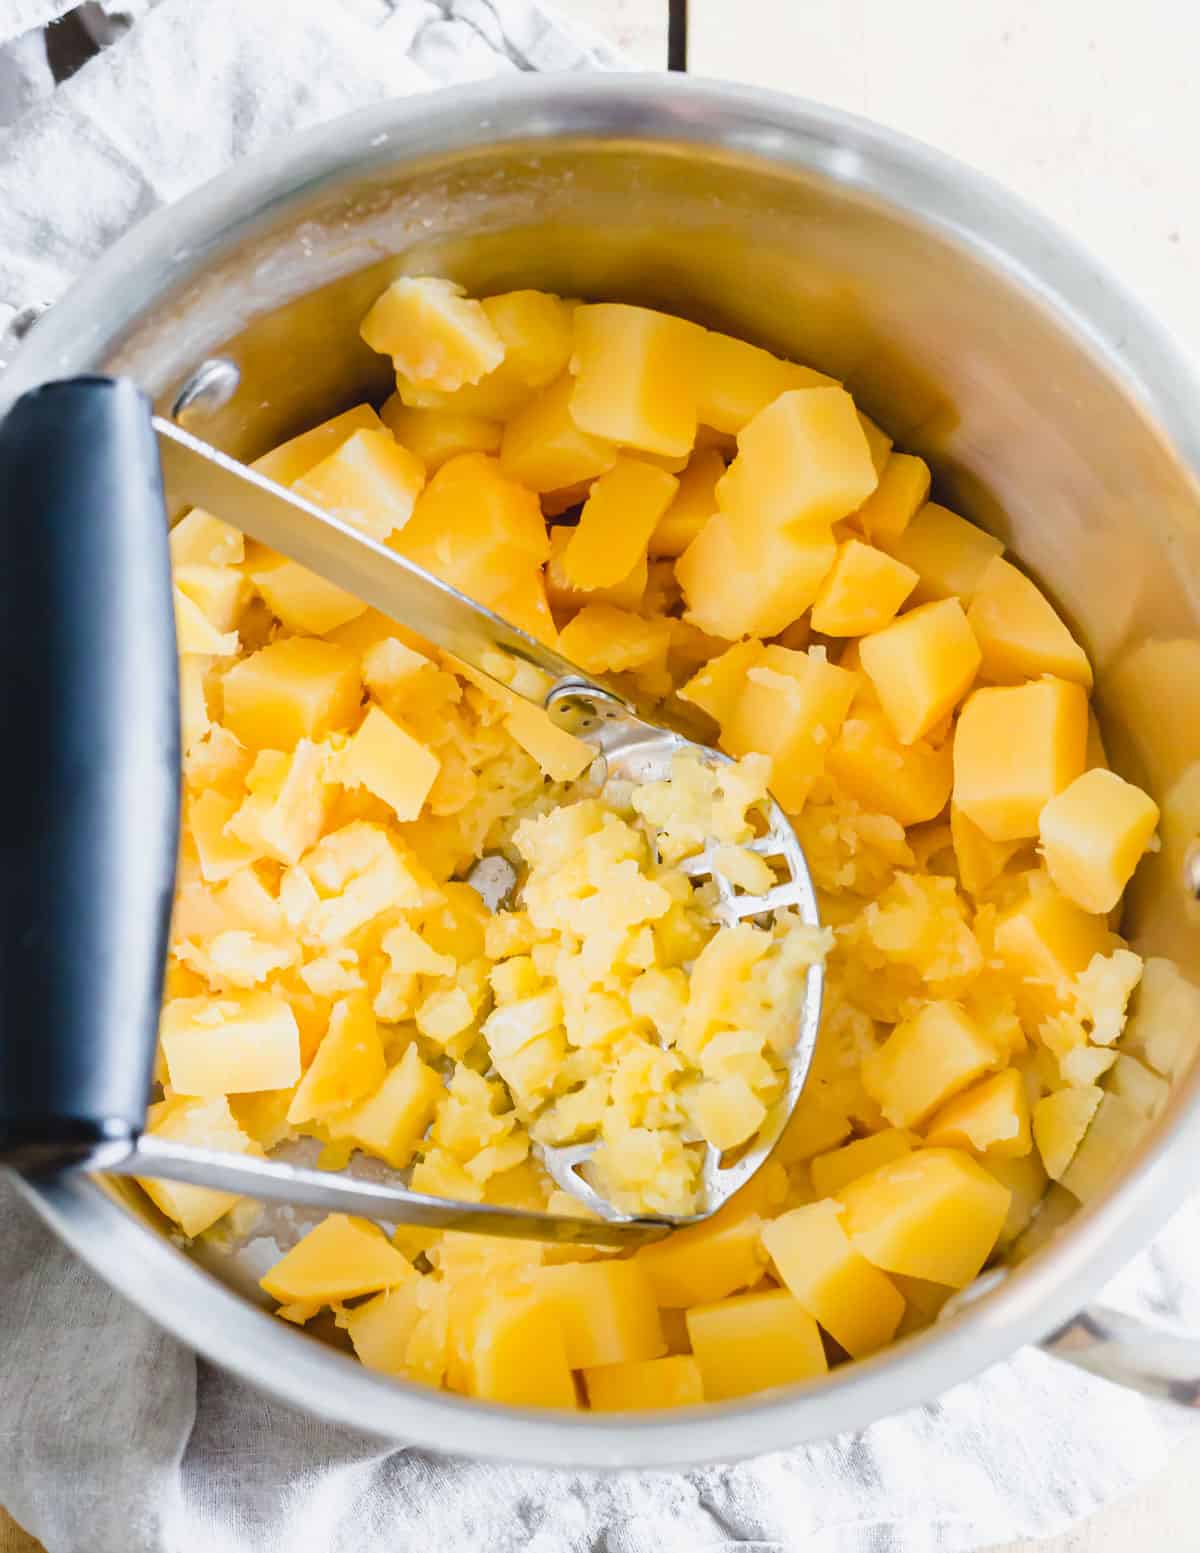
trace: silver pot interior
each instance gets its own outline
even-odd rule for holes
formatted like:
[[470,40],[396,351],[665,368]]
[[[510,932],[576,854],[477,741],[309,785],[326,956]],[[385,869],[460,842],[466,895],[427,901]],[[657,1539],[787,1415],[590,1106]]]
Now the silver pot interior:
[[[364,396],[380,401],[390,389],[385,363],[358,340],[357,326],[369,303],[395,273],[444,273],[479,294],[521,286],[655,305],[715,325],[838,376],[901,445],[932,464],[940,499],[998,533],[1046,588],[1085,643],[1097,670],[1097,706],[1114,765],[1162,800],[1200,757],[1200,495],[1193,475],[1200,453],[1181,449],[1187,383],[1151,328],[1052,232],[968,173],[863,127],[743,97],[715,124],[703,93],[665,96],[656,113],[625,107],[615,86],[605,94],[561,91],[557,109],[511,94],[494,117],[480,91],[463,110],[441,105],[423,125],[410,110],[393,134],[382,115],[350,121],[342,141],[299,156],[285,178],[251,168],[184,210],[175,264],[152,266],[130,243],[106,271],[107,313],[80,342],[50,316],[40,366],[132,373],[165,407],[201,359],[220,354],[238,363],[242,385],[225,408],[190,419],[190,428],[247,458]],[[1200,918],[1185,882],[1186,837],[1175,833],[1140,872],[1124,925],[1136,948],[1195,965]],[[1071,1230],[1009,1281],[1012,1285],[1070,1245]],[[161,255],[171,244],[160,217],[150,247]],[[208,1265],[236,1284],[240,1275],[210,1255]],[[1170,1129],[1189,1098],[1182,1095],[1160,1127]]]

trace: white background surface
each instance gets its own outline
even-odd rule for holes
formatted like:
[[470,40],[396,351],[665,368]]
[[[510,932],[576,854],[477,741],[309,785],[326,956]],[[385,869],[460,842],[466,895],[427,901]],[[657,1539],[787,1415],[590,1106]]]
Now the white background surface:
[[[691,0],[689,70],[794,92],[889,124],[970,162],[1041,208],[1134,289],[1200,359],[1200,5],[1197,0]],[[1200,1549],[1200,1437],[1142,1492],[1060,1539],[1007,1545],[996,1553],[1190,1553]],[[646,67],[662,67],[666,56],[666,0],[554,0],[562,12],[590,22]]]

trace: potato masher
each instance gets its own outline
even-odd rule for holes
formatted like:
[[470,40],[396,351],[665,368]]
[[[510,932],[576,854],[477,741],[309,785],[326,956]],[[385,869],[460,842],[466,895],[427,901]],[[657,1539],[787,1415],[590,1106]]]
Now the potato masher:
[[[164,480],[176,504],[205,508],[416,631],[435,645],[544,707],[557,724],[594,746],[605,777],[661,781],[679,752],[694,751],[710,762],[727,759],[689,736],[702,731],[682,702],[651,710],[571,663],[403,557],[159,417],[131,381],[93,377],[47,384],[18,400],[0,427],[0,502],[4,568],[5,719],[10,744],[3,901],[4,998],[0,1040],[0,1162],[30,1174],[77,1170],[169,1179],[390,1222],[551,1241],[631,1246],[712,1213],[763,1164],[796,1105],[811,1061],[821,1012],[821,965],[809,968],[784,1091],[751,1145],[725,1164],[707,1147],[704,1212],[688,1220],[627,1216],[599,1197],[578,1169],[594,1145],[534,1146],[545,1168],[595,1216],[557,1215],[422,1196],[402,1186],[182,1145],[144,1133],[174,885],[180,793],[178,690]],[[804,855],[786,815],[771,801],[765,834],[748,844],[782,866],[783,880],[764,895],[740,894],[712,865],[711,846],[686,861],[687,872],[715,880],[719,921],[764,920],[786,908],[817,927],[817,903]]]

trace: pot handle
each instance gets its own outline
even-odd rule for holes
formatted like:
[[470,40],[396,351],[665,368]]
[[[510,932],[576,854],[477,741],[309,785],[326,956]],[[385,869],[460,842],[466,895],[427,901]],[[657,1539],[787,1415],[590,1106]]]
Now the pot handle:
[[1200,1407],[1200,1337],[1168,1322],[1150,1323],[1103,1305],[1088,1306],[1041,1342],[1040,1347],[1049,1354],[1094,1374],[1157,1400],[1168,1400],[1192,1409]]
[[130,381],[85,378],[45,385],[18,399],[0,426],[0,726],[4,731],[5,800],[0,814],[0,1163],[33,1172],[83,1164],[92,1169],[127,1152],[145,1123],[178,847],[179,745],[177,669],[166,517],[150,403]]

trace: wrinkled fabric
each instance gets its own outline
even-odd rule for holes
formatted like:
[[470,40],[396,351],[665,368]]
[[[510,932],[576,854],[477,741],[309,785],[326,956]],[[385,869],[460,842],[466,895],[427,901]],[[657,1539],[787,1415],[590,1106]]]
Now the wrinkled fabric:
[[[453,1461],[319,1421],[204,1363],[115,1294],[62,1247],[10,1186],[0,1180],[0,1502],[53,1553],[544,1553],[709,1553],[737,1547],[768,1553],[958,1553],[1015,1537],[1048,1535],[1093,1512],[1162,1467],[1188,1416],[1144,1401],[1028,1350],[927,1406],[821,1444],[700,1471],[598,1475]],[[613,50],[526,0],[125,0],[131,31],[55,90],[33,29],[68,8],[64,0],[8,0],[0,9],[0,254],[0,320],[55,297],[132,222],[271,140],[372,100],[513,70],[568,70],[618,66]],[[1200,1325],[1200,1211],[1193,1202],[1105,1295],[1117,1307]]]

